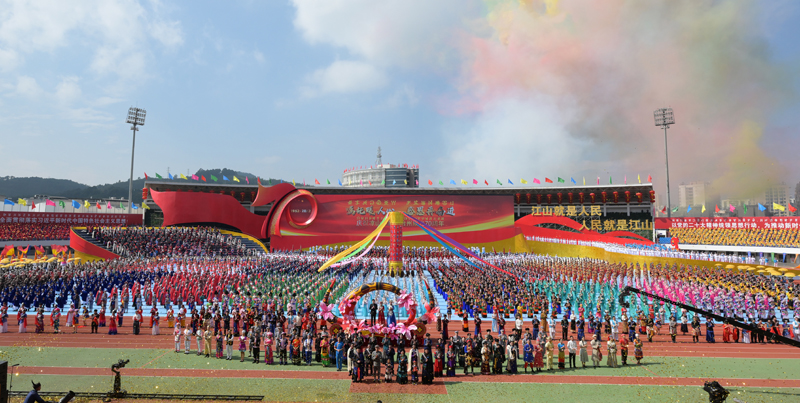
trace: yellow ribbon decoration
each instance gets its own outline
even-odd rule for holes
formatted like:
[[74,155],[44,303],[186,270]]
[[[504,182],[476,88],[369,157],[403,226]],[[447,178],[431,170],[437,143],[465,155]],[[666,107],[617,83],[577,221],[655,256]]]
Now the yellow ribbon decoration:
[[361,241],[355,244],[346,250],[340,253],[333,257],[322,265],[318,271],[321,272],[337,262],[357,249],[371,240],[376,236],[378,236],[383,229],[388,224],[389,220],[387,219],[388,214],[383,220],[379,226],[369,235]]

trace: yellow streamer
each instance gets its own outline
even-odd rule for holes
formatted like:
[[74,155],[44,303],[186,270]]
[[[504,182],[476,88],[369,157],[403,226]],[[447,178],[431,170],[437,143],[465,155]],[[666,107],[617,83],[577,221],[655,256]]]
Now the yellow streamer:
[[379,235],[387,224],[388,224],[389,220],[385,217],[379,226],[369,235],[363,240],[357,243],[346,250],[340,253],[333,257],[322,265],[318,271],[319,272],[323,271],[340,260],[371,240],[375,237]]

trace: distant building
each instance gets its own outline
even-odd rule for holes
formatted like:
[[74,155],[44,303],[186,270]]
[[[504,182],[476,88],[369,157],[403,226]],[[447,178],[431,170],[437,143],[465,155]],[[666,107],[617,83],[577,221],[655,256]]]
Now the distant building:
[[691,205],[694,206],[700,206],[705,205],[708,201],[707,199],[710,192],[710,184],[707,182],[691,182],[688,184],[679,184],[679,199],[680,207],[684,208]]
[[[763,196],[763,204],[767,209],[772,211],[773,216],[788,216],[793,214],[789,212],[788,205],[791,195],[789,186],[782,182],[781,184],[772,186],[767,188]],[[784,207],[784,212],[773,208],[774,204],[778,204]]]
[[342,176],[342,186],[347,187],[391,188],[415,188],[419,187],[419,169],[406,165],[382,164],[381,147],[378,148],[376,164],[367,168],[358,168],[345,171]]

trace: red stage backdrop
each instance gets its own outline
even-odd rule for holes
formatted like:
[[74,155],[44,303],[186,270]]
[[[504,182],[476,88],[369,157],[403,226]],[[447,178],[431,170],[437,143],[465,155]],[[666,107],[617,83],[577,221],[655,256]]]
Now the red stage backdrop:
[[[444,233],[463,244],[485,243],[505,240],[514,237],[513,196],[395,195],[313,195],[317,205],[316,217],[309,224],[305,225],[313,213],[313,199],[308,196],[298,197],[291,201],[280,218],[280,236],[271,235],[271,249],[278,250],[305,248],[318,245],[325,245],[358,242],[375,229],[388,211],[403,211]],[[403,225],[403,236],[405,244],[417,241],[432,241],[428,235],[408,220]],[[388,240],[389,235],[387,230],[380,240]]]
[[61,213],[39,212],[0,212],[0,224],[5,223],[63,223],[75,226],[85,226],[89,225],[93,226],[142,225],[142,214],[115,214],[93,213]]
[[673,228],[702,228],[715,229],[719,228],[724,229],[800,229],[800,217],[746,217],[696,218],[690,217],[688,218],[655,218],[655,228],[663,230]]

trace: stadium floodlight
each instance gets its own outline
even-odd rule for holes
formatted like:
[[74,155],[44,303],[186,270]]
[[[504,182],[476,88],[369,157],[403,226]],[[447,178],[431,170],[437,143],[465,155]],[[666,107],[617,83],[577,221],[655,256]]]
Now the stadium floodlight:
[[133,137],[131,161],[131,168],[129,181],[128,208],[128,213],[130,214],[132,210],[132,185],[134,165],[135,137],[136,131],[140,130],[136,126],[143,126],[145,123],[146,110],[141,108],[133,107],[129,107],[128,116],[126,122],[127,123],[132,125],[131,129],[133,132]]
[[670,194],[669,173],[668,156],[667,133],[668,126],[675,124],[673,111],[672,108],[661,108],[654,112],[655,125],[658,126],[663,127],[664,131],[665,145],[666,177],[667,203],[667,210],[668,218],[671,218],[671,205]]

